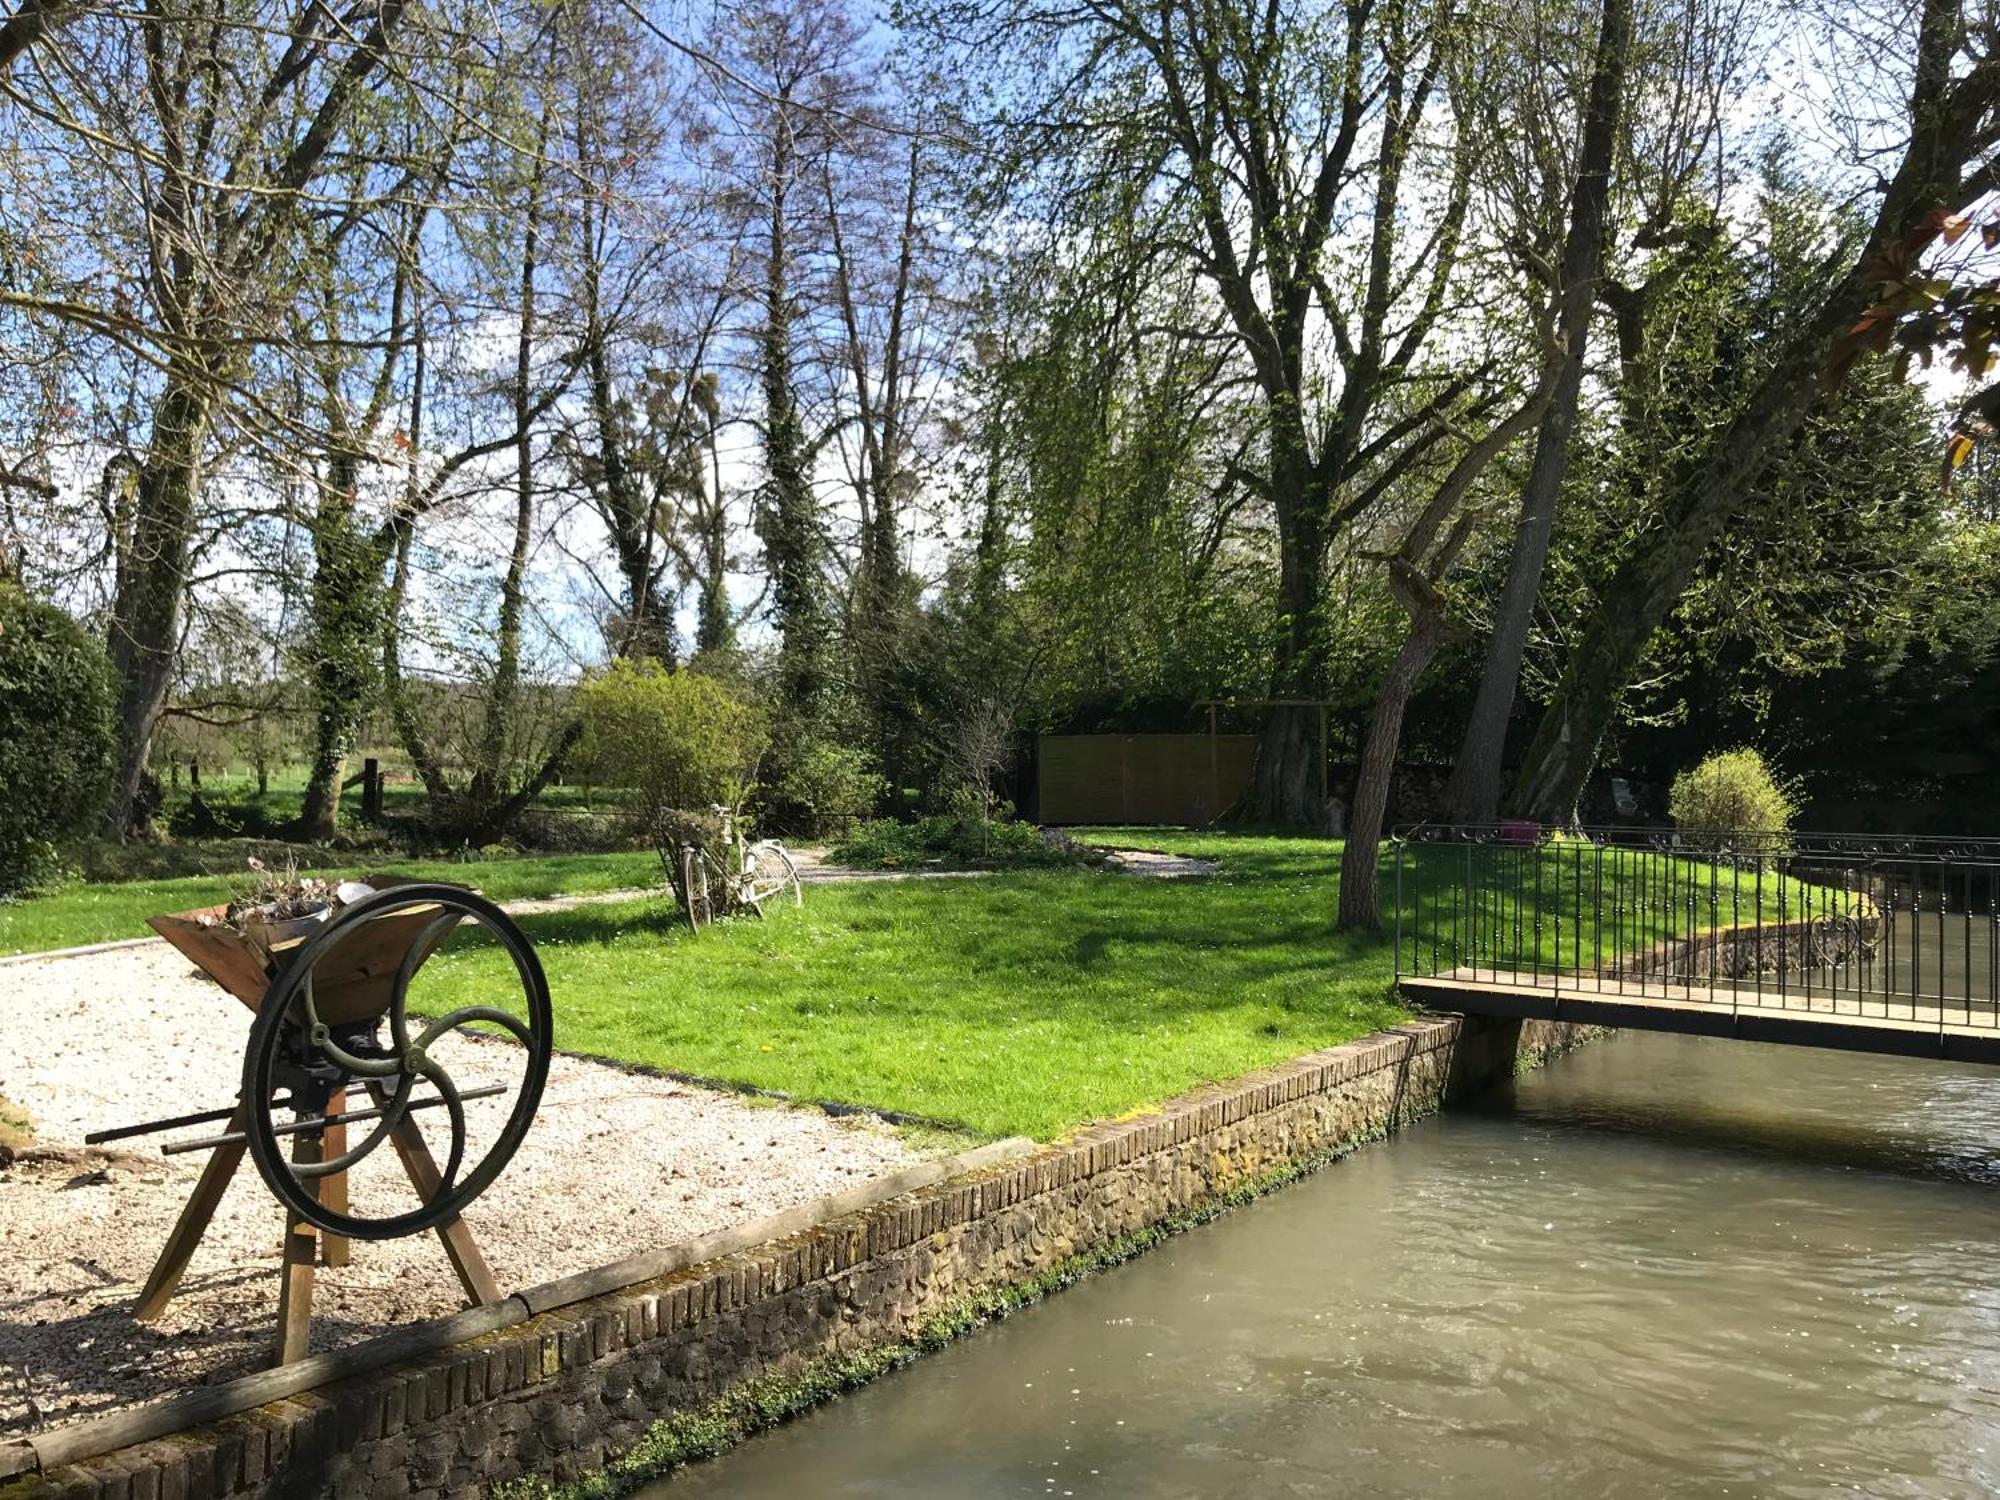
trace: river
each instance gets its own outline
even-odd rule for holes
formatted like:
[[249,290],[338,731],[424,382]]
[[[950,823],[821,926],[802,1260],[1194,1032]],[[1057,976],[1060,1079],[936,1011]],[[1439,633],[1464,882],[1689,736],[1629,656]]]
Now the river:
[[1742,1496],[1984,1496],[2000,1491],[2000,1070],[1633,1032],[1603,1041],[1202,1228],[647,1492],[650,1500],[702,1497],[1365,1496],[1487,1497]]

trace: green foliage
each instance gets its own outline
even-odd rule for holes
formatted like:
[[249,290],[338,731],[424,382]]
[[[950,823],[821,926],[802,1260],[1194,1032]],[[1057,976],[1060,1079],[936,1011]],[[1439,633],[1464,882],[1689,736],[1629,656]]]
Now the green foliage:
[[738,804],[748,787],[768,735],[762,714],[721,679],[690,671],[672,671],[651,660],[620,660],[577,690],[584,727],[578,761],[596,780],[632,788],[649,816],[661,810]]
[[0,893],[22,888],[49,866],[56,843],[78,832],[99,808],[109,788],[115,740],[115,684],[109,660],[100,645],[65,611],[34,600],[14,586],[0,585]]
[[1755,749],[1739,748],[1714,754],[1675,778],[1669,796],[1669,812],[1680,828],[1708,833],[1783,833],[1789,830],[1801,800],[1796,785],[1775,775]]
[[779,733],[759,796],[765,825],[815,838],[849,826],[873,811],[883,799],[887,785],[867,751],[813,731],[795,728]]
[[1004,816],[987,821],[976,806],[964,805],[952,814],[930,816],[911,822],[876,820],[863,824],[833,848],[832,857],[838,864],[873,869],[968,868],[1049,868],[1101,862],[1102,853],[1059,834],[1046,834],[1033,825]]

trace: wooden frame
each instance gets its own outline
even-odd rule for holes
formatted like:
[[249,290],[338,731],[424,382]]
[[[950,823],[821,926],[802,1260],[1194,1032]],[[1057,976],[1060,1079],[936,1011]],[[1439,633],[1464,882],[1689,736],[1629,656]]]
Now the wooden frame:
[[[380,1016],[388,1010],[396,975],[417,935],[432,921],[436,908],[425,906],[375,919],[361,931],[362,941],[329,977],[313,976],[318,1013],[331,1024]],[[259,1010],[280,957],[304,940],[296,937],[264,949],[223,921],[224,906],[151,917],[147,924],[252,1012]],[[247,1150],[242,1139],[216,1147],[166,1240],[135,1306],[134,1317],[149,1322],[163,1315]],[[321,1232],[288,1211],[282,1248],[275,1363],[288,1364],[306,1357],[316,1267],[349,1265],[352,1245],[346,1236]],[[455,1216],[435,1230],[471,1306],[499,1303],[501,1292],[468,1225]],[[348,1089],[342,1088],[329,1097],[324,1129],[298,1132],[292,1138],[292,1161],[308,1165],[342,1154],[347,1148]],[[421,1200],[435,1191],[442,1177],[418,1124],[406,1115],[389,1136],[405,1173]],[[323,1204],[345,1210],[349,1185],[344,1171],[317,1180],[316,1193]],[[240,1100],[226,1130],[239,1138],[248,1130],[253,1104]],[[371,1079],[366,1086],[376,1107],[386,1106],[390,1093]],[[369,883],[378,889],[409,882],[401,877],[373,876]],[[433,952],[448,933],[437,932],[430,945]]]

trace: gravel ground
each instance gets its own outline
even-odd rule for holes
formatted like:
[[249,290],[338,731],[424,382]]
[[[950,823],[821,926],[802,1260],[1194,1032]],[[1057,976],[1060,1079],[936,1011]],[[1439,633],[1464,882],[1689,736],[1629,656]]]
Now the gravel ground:
[[1172,879],[1200,878],[1214,874],[1219,867],[1215,861],[1199,857],[1174,855],[1156,851],[1132,849],[1115,849],[1108,854],[1105,865],[1114,872],[1143,878]]
[[[246,1159],[164,1319],[145,1326],[129,1310],[207,1155],[160,1156],[157,1147],[174,1135],[142,1138],[131,1150],[82,1148],[85,1132],[227,1104],[236,1093],[249,1014],[162,944],[9,966],[0,973],[0,1093],[33,1115],[34,1145],[0,1167],[0,1434],[30,1430],[239,1374],[267,1363],[274,1329],[281,1213]],[[595,1063],[557,1056],[536,1122],[510,1167],[467,1214],[503,1289],[523,1287],[764,1215],[865,1181],[917,1158],[892,1131],[810,1110],[764,1106]],[[313,1347],[352,1343],[404,1322],[455,1310],[462,1296],[434,1236],[354,1244],[351,1265],[318,1271]],[[502,1044],[455,1036],[436,1050],[462,1088],[509,1077],[521,1054]],[[407,1207],[391,1150],[381,1151],[353,1174],[356,1209]],[[475,1151],[496,1126],[507,1104],[501,1098],[468,1105]],[[441,1111],[420,1116],[439,1151]]]

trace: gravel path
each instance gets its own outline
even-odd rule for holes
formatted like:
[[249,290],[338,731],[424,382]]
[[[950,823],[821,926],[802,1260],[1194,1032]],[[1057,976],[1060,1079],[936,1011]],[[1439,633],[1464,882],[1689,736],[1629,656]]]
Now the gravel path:
[[1113,849],[1107,855],[1106,866],[1115,872],[1144,878],[1167,879],[1199,878],[1214,874],[1219,867],[1216,861],[1199,857],[1174,855],[1158,851],[1130,849]]
[[[156,1147],[173,1136],[146,1137],[128,1151],[81,1148],[82,1135],[95,1129],[227,1104],[236,1095],[247,1012],[163,944],[10,966],[0,973],[0,1092],[35,1117],[35,1145],[0,1167],[0,1434],[31,1429],[241,1373],[265,1364],[273,1335],[281,1215],[246,1160],[163,1321],[142,1326],[129,1310],[206,1156],[161,1157]],[[533,1284],[773,1212],[862,1182],[917,1159],[894,1133],[874,1123],[832,1119],[818,1110],[770,1107],[559,1055],[539,1115],[518,1156],[467,1215],[504,1290]],[[460,1291],[434,1238],[356,1243],[351,1265],[319,1271],[313,1346],[333,1347],[460,1306]],[[438,1054],[463,1087],[510,1074],[519,1054],[500,1044],[455,1037]],[[394,1154],[383,1150],[354,1175],[357,1208],[390,1203]],[[469,1105],[474,1142],[498,1125],[504,1099]]]
[[[159,1323],[137,1324],[129,1310],[207,1155],[161,1156],[159,1145],[219,1130],[212,1124],[101,1149],[81,1145],[89,1131],[229,1104],[238,1090],[247,1012],[158,940],[66,955],[21,956],[0,967],[0,1093],[34,1118],[34,1143],[16,1156],[0,1146],[0,1434],[27,1431],[236,1375],[267,1363],[274,1326],[281,1214],[247,1160],[238,1173],[175,1299]],[[881,1124],[758,1103],[581,1059],[557,1056],[537,1120],[511,1165],[467,1215],[504,1290],[530,1285],[754,1218],[857,1184],[913,1161],[918,1155]],[[398,1324],[455,1310],[462,1296],[439,1246],[429,1237],[355,1244],[350,1266],[319,1270],[312,1341],[316,1350],[362,1340]],[[518,1052],[457,1034],[436,1050],[461,1087],[509,1081]],[[407,1207],[387,1150],[352,1175],[357,1209]],[[849,870],[809,850],[799,858],[804,881],[975,878],[980,872]],[[1213,863],[1142,851],[1118,851],[1106,868],[1161,879],[1210,874]],[[521,915],[657,894],[633,889],[507,904]],[[505,1098],[468,1105],[475,1153],[504,1116]]]

